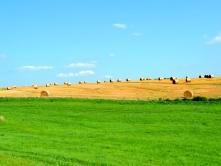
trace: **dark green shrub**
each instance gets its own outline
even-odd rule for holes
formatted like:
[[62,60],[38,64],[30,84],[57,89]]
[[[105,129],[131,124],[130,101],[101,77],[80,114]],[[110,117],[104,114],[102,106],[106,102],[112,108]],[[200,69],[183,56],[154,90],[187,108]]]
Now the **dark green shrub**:
[[194,97],[192,100],[195,101],[207,101],[209,100],[205,97],[199,96]]

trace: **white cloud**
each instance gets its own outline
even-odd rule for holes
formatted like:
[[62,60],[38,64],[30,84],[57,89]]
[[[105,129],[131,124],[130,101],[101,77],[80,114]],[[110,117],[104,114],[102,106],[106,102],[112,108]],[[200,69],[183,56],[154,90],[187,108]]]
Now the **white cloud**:
[[28,65],[26,66],[21,66],[20,69],[26,71],[35,71],[46,70],[50,70],[54,68],[51,66],[38,66]]
[[77,63],[73,63],[68,65],[69,68],[95,68],[96,66],[96,62],[86,63],[79,62]]
[[221,44],[221,33],[211,39],[208,43],[207,41],[207,44],[211,44],[209,45],[214,44]]
[[60,73],[56,76],[58,77],[62,77],[64,78],[71,77],[83,77],[95,75],[95,72],[91,70],[83,70],[75,73],[71,72],[67,73]]
[[123,29],[121,30],[126,29],[127,29],[128,25],[127,27],[127,24],[120,23],[117,23],[113,24],[113,27],[119,29]]
[[143,34],[139,32],[135,32],[131,34],[134,35],[132,36],[139,37],[143,35]]
[[95,74],[95,72],[91,70],[84,70],[82,71],[81,71],[77,73],[74,74],[77,76],[90,76]]

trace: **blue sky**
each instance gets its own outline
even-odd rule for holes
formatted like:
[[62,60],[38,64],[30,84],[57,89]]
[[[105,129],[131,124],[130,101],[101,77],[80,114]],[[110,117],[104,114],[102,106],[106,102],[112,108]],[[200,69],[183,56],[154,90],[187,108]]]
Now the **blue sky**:
[[221,75],[221,12],[220,8],[221,4],[221,0],[202,1],[184,0],[186,1],[170,0],[111,0],[107,1],[101,0],[19,0],[0,1],[0,86],[13,85],[27,85],[35,83],[42,84],[49,82],[58,82],[69,81],[73,82],[83,80],[89,81],[104,80],[110,77],[115,78],[129,78],[133,79],[141,77],[179,76],[197,76],[200,74],[210,74]]

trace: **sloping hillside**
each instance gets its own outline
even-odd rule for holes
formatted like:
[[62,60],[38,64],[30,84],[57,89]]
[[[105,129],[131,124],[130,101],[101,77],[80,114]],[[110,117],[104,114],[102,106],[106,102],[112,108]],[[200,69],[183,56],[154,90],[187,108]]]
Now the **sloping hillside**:
[[116,83],[118,82],[110,83],[102,83],[98,84],[94,83],[78,84],[73,84],[69,86],[61,84],[56,86],[52,86],[48,87],[44,86],[38,86],[38,89],[34,89],[33,87],[18,87],[11,90],[0,90],[0,97],[40,97],[40,92],[44,90],[48,91],[50,97],[63,97],[86,98],[94,98],[117,99],[145,99],[168,98],[172,99],[177,98],[182,98],[185,90],[191,90],[194,94],[194,96],[203,96],[213,98],[221,97],[221,77],[215,77],[217,78],[207,79],[203,78],[199,79],[192,79],[191,83],[186,83],[184,79],[180,79],[178,84],[172,84],[170,80],[160,80],[137,81],[124,82]]

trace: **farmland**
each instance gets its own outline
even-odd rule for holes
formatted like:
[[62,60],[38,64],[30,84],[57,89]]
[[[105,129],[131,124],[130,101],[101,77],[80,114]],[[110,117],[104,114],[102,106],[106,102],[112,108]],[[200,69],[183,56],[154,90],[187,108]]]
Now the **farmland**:
[[0,165],[221,165],[221,104],[220,100],[207,102],[181,101],[126,101],[75,99],[61,99],[15,98],[0,98],[0,115],[4,116],[6,120],[0,124]]
[[47,87],[44,85],[38,85],[38,89],[31,86],[24,86],[9,90],[4,89],[0,90],[0,97],[40,97],[41,91],[46,90],[50,93],[49,97],[59,97],[66,98],[64,97],[81,98],[104,99],[130,99],[134,100],[139,99],[143,100],[158,99],[160,98],[165,99],[169,98],[170,99],[183,98],[183,93],[187,90],[191,90],[194,94],[194,96],[201,96],[211,98],[217,98],[221,97],[221,77],[216,77],[211,79],[205,78],[194,78],[188,83],[185,82],[185,79],[179,79],[179,83],[174,85],[170,80],[149,80],[141,81],[135,80],[120,82],[109,83],[109,82],[97,84],[95,83],[78,84],[76,83],[68,86],[61,83],[55,86],[54,85]]

